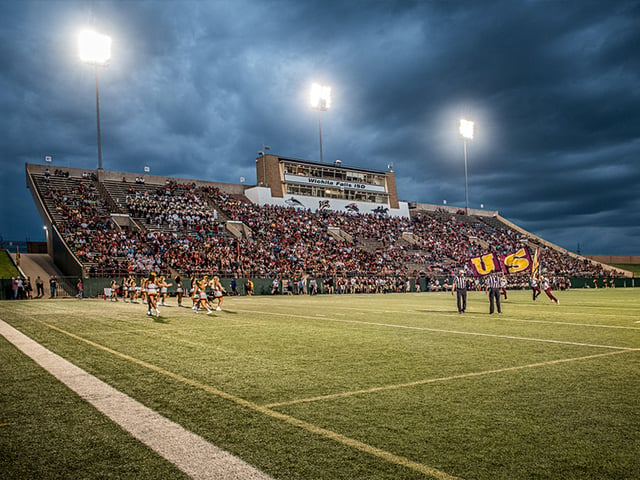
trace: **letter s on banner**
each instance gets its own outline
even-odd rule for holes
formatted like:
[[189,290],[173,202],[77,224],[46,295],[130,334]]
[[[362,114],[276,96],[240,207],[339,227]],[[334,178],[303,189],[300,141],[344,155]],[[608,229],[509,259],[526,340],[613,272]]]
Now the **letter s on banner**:
[[504,257],[502,262],[504,266],[504,270],[509,274],[512,274],[531,270],[532,263],[529,251],[525,248],[518,249],[519,250]]

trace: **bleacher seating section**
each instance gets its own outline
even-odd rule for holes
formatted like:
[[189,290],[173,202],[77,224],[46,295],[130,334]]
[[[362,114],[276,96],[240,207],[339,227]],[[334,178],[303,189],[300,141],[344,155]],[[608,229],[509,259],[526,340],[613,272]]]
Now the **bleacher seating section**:
[[[242,195],[225,193],[216,187],[181,184],[179,179],[167,179],[165,184],[107,180],[99,182],[94,175],[70,176],[61,175],[30,174],[45,208],[68,247],[74,254],[89,276],[120,277],[130,275],[143,276],[153,270],[164,275],[211,275],[249,277],[300,277],[306,275],[341,278],[356,275],[374,278],[443,277],[465,265],[468,258],[491,251],[505,253],[523,245],[542,246],[544,266],[550,276],[597,276],[614,275],[599,265],[540,244],[534,236],[527,236],[510,228],[495,217],[468,216],[461,212],[412,210],[411,218],[403,218],[322,211],[314,212],[286,207],[255,205]],[[118,222],[111,215],[118,215]]]

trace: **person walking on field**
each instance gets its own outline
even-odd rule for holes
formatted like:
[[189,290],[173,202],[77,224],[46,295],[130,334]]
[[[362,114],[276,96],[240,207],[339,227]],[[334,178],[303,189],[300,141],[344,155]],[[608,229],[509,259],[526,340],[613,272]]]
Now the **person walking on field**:
[[530,282],[532,290],[533,301],[535,301],[540,294],[541,294],[541,290],[537,279],[535,276],[532,276]]
[[166,300],[168,292],[168,287],[172,286],[174,284],[170,283],[167,283],[167,282],[164,276],[160,276],[157,285],[160,289],[160,300],[158,304],[161,306],[166,306]]
[[152,272],[149,276],[148,280],[146,284],[147,303],[148,309],[147,315],[151,316],[155,313],[157,318],[160,314],[157,303],[159,286],[158,287],[156,274]]
[[494,273],[489,274],[485,281],[488,291],[489,300],[490,306],[490,314],[494,313],[495,309],[497,309],[498,315],[502,313],[501,307],[500,288],[500,278],[496,272],[492,272]]
[[226,292],[220,281],[218,276],[214,276],[212,280],[208,283],[213,291],[214,299],[217,303],[215,310],[220,311],[223,309],[221,308],[223,301],[223,297]]
[[50,288],[50,298],[54,298],[56,297],[57,285],[57,280],[55,276],[51,276],[49,280]]
[[457,308],[460,315],[466,311],[467,295],[468,283],[467,279],[464,274],[464,271],[461,270],[454,278],[451,291],[453,296],[456,291],[457,301]]
[[12,284],[12,296],[14,300],[17,300],[18,298],[18,279],[14,277],[11,278]]
[[184,288],[181,277],[178,274],[174,279],[176,283],[176,290],[178,307],[182,307],[182,299],[184,295]]
[[507,298],[507,280],[504,275],[505,274],[501,274],[500,277],[500,286],[501,294],[504,295],[504,299],[506,302]]
[[40,298],[44,296],[44,283],[40,276],[38,275],[35,282],[36,283],[37,297],[38,298]]
[[542,280],[542,289],[546,294],[549,298],[549,299],[553,301],[557,304],[559,304],[559,300],[551,293],[551,286],[549,281],[547,277],[543,277]]
[[110,301],[118,301],[118,287],[116,279],[112,279],[110,285],[111,293],[110,297]]

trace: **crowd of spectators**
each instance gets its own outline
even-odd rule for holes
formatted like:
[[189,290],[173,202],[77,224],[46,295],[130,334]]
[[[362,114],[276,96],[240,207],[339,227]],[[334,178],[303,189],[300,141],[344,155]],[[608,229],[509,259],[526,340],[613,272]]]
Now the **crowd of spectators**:
[[142,219],[146,225],[177,232],[185,230],[194,230],[198,232],[206,230],[208,226],[217,223],[218,217],[217,210],[212,208],[193,191],[192,187],[185,185],[179,185],[174,182],[168,182],[164,188],[159,188],[154,194],[147,191],[141,192],[134,189],[126,197],[126,206],[134,217]]
[[[128,213],[139,221],[145,228],[122,228],[113,222],[108,205],[97,189],[94,179],[67,179],[65,188],[43,185],[44,196],[52,200],[59,219],[58,227],[65,241],[91,274],[97,276],[145,275],[152,271],[164,275],[217,275],[223,277],[299,279],[308,276],[325,279],[325,285],[337,293],[406,291],[411,279],[424,279],[417,283],[430,290],[446,289],[445,279],[453,272],[466,267],[469,258],[491,252],[499,254],[511,253],[534,240],[504,225],[492,225],[478,218],[441,211],[420,213],[409,218],[372,214],[358,214],[253,204],[244,197],[229,195],[214,187],[205,187],[168,181],[154,191],[131,184],[125,202]],[[555,278],[559,289],[572,276],[605,277],[615,274],[586,259],[541,246],[542,265],[547,275]],[[225,226],[227,220],[244,223],[249,234],[233,236]],[[526,275],[510,276],[511,288],[525,288],[529,282]],[[346,234],[343,238],[330,233],[337,229]]]

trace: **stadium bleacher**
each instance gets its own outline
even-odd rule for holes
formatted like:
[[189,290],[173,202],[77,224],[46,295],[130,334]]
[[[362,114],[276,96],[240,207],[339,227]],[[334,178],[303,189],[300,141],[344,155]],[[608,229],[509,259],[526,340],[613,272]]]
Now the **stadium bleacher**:
[[[559,283],[572,276],[616,276],[620,273],[596,263],[541,242],[534,235],[526,235],[501,221],[499,217],[470,215],[437,209],[430,211],[412,209],[410,218],[323,210],[314,212],[298,208],[255,204],[239,193],[223,191],[218,185],[167,178],[162,181],[134,181],[130,178],[98,180],[95,175],[82,175],[75,169],[65,175],[47,175],[39,168],[27,166],[27,172],[49,217],[87,276],[103,277],[142,276],[154,271],[163,275],[218,275],[222,277],[271,278],[333,277],[337,289],[345,291],[397,291],[405,289],[407,278],[427,277],[431,285],[465,265],[470,257],[491,251],[501,254],[524,245],[541,247],[545,272]],[[522,276],[511,280],[518,284],[526,283]]]

